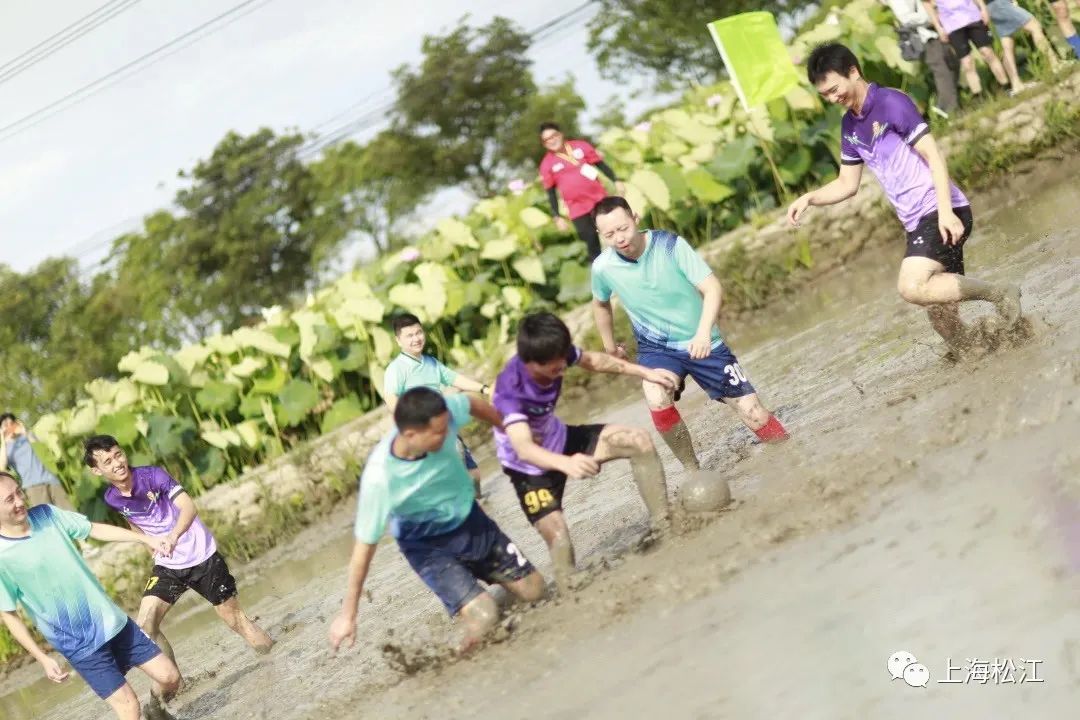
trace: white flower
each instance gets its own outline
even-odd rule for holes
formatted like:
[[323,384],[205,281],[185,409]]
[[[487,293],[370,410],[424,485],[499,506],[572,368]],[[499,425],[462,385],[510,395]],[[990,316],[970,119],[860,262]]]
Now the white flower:
[[718,93],[710,96],[706,99],[706,105],[711,108],[713,108],[721,104],[724,100],[724,96]]
[[420,258],[421,254],[419,250],[413,247],[408,247],[399,252],[399,259],[404,262],[412,262]]
[[634,126],[634,130],[646,133],[650,132],[651,128],[651,122],[647,121],[644,121]]
[[516,195],[520,194],[525,190],[526,184],[524,180],[519,178],[513,180],[508,183],[508,189]]

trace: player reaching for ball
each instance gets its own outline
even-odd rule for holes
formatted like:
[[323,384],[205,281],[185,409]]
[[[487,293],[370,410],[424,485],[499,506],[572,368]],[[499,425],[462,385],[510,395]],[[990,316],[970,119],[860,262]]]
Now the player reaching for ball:
[[523,317],[518,330],[517,353],[497,377],[492,402],[503,416],[503,428],[495,428],[498,456],[513,484],[526,517],[543,537],[551,553],[557,586],[564,590],[575,565],[574,552],[561,504],[567,477],[596,477],[602,464],[622,457],[630,460],[634,480],[648,511],[652,526],[648,539],[666,530],[670,521],[664,471],[649,434],[644,428],[599,424],[567,426],[553,412],[561,392],[563,372],[573,364],[590,371],[634,376],[673,389],[673,379],[652,370],[603,353],[583,351],[573,345],[569,329],[558,317],[546,312]]
[[[625,358],[625,350],[615,342],[611,296],[618,295],[629,316],[638,346],[637,363],[682,383],[689,374],[713,400],[723,401],[733,407],[744,424],[764,442],[779,442],[789,437],[781,422],[764,407],[737,360],[720,335],[716,320],[721,305],[722,285],[705,261],[676,232],[638,229],[639,219],[623,197],[611,196],[597,203],[593,217],[606,250],[592,263],[593,315],[606,353]],[[641,385],[656,429],[688,473],[701,469],[690,434],[676,407],[673,387],[646,378]]]

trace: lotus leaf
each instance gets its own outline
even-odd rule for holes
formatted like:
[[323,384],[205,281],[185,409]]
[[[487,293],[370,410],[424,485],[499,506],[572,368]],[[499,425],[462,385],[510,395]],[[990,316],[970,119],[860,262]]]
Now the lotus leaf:
[[471,230],[466,224],[459,220],[454,218],[445,218],[438,223],[436,228],[440,235],[454,245],[463,247],[474,248],[478,248],[479,246]]
[[136,382],[146,385],[163,386],[167,384],[169,380],[169,372],[165,365],[161,363],[149,360],[143,360],[134,370],[131,375],[131,379]]
[[819,111],[821,106],[816,96],[808,91],[805,87],[800,85],[794,87],[785,95],[785,99],[790,107],[794,110],[803,111]]
[[328,383],[333,382],[337,374],[334,364],[328,359],[323,357],[307,360],[308,365],[317,377]]
[[699,168],[686,174],[686,180],[692,194],[699,200],[706,203],[720,203],[734,195],[734,191],[729,187],[716,181],[708,171],[703,168]]
[[447,273],[443,267],[435,263],[425,262],[417,266],[414,271],[420,282],[424,297],[423,306],[430,321],[434,321],[443,317],[447,301]]
[[239,411],[242,416],[246,418],[254,418],[262,415],[262,402],[263,396],[253,393],[242,397],[239,406]]
[[132,373],[148,359],[158,353],[152,348],[145,346],[136,351],[131,351],[122,357],[117,366],[121,372]]
[[234,429],[242,440],[244,445],[251,449],[257,449],[264,443],[264,434],[262,433],[260,423],[255,420],[247,420],[234,426]]
[[239,398],[238,389],[232,384],[216,380],[210,380],[196,395],[196,401],[200,409],[206,412],[216,414],[224,414],[237,406]]
[[194,459],[194,467],[203,486],[209,488],[216,484],[224,477],[227,466],[223,452],[216,447],[204,447],[203,451],[196,455]]
[[710,166],[713,174],[720,182],[730,182],[745,176],[757,156],[757,147],[752,137],[743,136],[724,145]]
[[201,434],[202,439],[209,444],[217,448],[224,450],[231,446],[237,446],[241,445],[241,439],[238,433],[230,428],[223,430],[213,430],[203,431]]
[[511,264],[513,268],[523,279],[532,284],[543,285],[546,281],[543,264],[540,258],[536,256],[530,256],[516,258]]
[[588,269],[577,264],[571,263],[564,263],[560,269],[559,276],[559,293],[557,298],[560,303],[566,303],[585,300],[591,296],[591,283]]
[[116,394],[116,385],[111,381],[99,378],[91,381],[85,384],[84,388],[87,394],[96,402],[101,405],[105,405],[111,403]]
[[320,402],[321,398],[315,387],[306,381],[294,378],[288,382],[278,395],[279,404],[276,408],[276,418],[279,425],[284,426],[298,425],[303,422],[314,407]]
[[276,395],[284,386],[288,379],[288,375],[278,362],[271,362],[269,368],[268,372],[261,373],[253,378],[252,391],[256,393],[268,395]]
[[782,180],[789,185],[795,185],[799,183],[810,169],[812,164],[813,158],[809,150],[801,145],[787,153],[778,166],[779,172]]
[[321,424],[321,433],[328,433],[344,425],[354,419],[364,414],[364,408],[359,399],[353,392],[344,397],[337,399],[322,417]]
[[232,335],[239,347],[256,349],[268,354],[284,358],[288,358],[291,354],[291,345],[280,340],[270,332],[250,327],[242,327],[233,332]]
[[42,442],[46,444],[52,454],[57,457],[61,457],[63,453],[60,445],[63,423],[62,419],[59,414],[51,413],[40,416],[32,428],[33,434]]
[[205,339],[203,342],[215,352],[221,355],[230,355],[234,353],[239,349],[239,345],[236,339],[232,336],[215,335]]
[[382,364],[388,363],[394,353],[395,343],[389,332],[379,326],[372,326],[369,331],[373,341],[376,361]]
[[683,170],[681,168],[670,165],[658,165],[654,167],[655,172],[661,177],[668,190],[669,196],[669,201],[672,206],[685,200],[690,192],[686,182]]
[[633,210],[639,214],[644,213],[649,207],[649,203],[643,193],[633,183],[627,182],[625,185],[624,197]]
[[293,320],[300,332],[299,356],[307,362],[316,354],[321,353],[335,346],[338,340],[337,329],[330,325],[325,315],[321,312],[306,309],[293,313]]
[[530,207],[523,208],[519,213],[521,221],[530,229],[538,229],[551,223],[551,219],[550,215],[535,207]]
[[500,261],[510,257],[518,248],[518,243],[512,238],[508,237],[487,242],[484,246],[481,254],[481,258],[489,260]]
[[264,357],[245,356],[240,362],[229,369],[229,374],[235,377],[242,378],[248,378],[256,372],[266,367],[268,360]]
[[885,60],[890,66],[898,69],[906,74],[911,75],[915,74],[916,70],[916,66],[903,58],[896,38],[887,36],[878,36],[875,41],[874,44]]
[[495,196],[497,197],[483,199],[476,203],[472,210],[478,214],[489,220],[493,220],[506,211],[507,201],[504,196]]
[[380,395],[383,395],[384,391],[385,372],[384,365],[383,365],[372,362],[369,365],[369,375],[372,385]]
[[153,414],[148,417],[148,424],[147,441],[153,454],[161,461],[161,459],[181,453],[188,438],[193,435],[194,425],[188,418],[184,417]]
[[202,366],[214,351],[210,347],[197,343],[195,344],[186,346],[175,352],[172,356],[184,371],[189,374],[197,367]]
[[710,143],[706,143],[694,147],[689,154],[689,158],[696,163],[705,163],[711,161],[716,155],[716,148],[714,144]]
[[424,305],[425,299],[423,290],[419,284],[413,283],[402,283],[391,288],[389,295],[389,299],[396,305],[420,316],[421,321],[427,321],[426,313],[424,310]]
[[514,287],[510,286],[504,286],[501,290],[502,297],[507,305],[516,311],[520,311],[527,306],[529,297],[528,292],[525,288]]
[[644,195],[650,205],[664,211],[670,210],[671,200],[668,188],[661,176],[652,170],[640,169],[631,174],[629,182]]
[[675,159],[689,152],[689,148],[685,143],[677,141],[669,141],[662,144],[660,148],[661,155],[666,159]]

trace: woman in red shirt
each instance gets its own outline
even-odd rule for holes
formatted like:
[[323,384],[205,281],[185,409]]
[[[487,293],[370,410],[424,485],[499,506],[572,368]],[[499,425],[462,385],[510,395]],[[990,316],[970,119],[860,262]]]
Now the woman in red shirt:
[[578,235],[587,245],[590,263],[601,253],[599,238],[591,214],[593,207],[609,194],[597,177],[600,171],[615,183],[617,194],[624,194],[625,187],[594,147],[584,140],[567,140],[556,123],[546,122],[540,125],[540,140],[547,152],[540,164],[540,175],[548,196],[556,226],[564,232],[569,230],[569,225],[559,210],[557,190],[561,193],[566,203],[570,217]]

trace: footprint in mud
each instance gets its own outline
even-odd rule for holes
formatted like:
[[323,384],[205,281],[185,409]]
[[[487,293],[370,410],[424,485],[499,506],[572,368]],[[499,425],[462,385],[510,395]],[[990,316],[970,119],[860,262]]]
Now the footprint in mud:
[[1049,329],[1048,324],[1040,318],[1033,316],[1022,316],[1011,327],[1005,328],[995,316],[983,316],[972,322],[967,328],[963,340],[949,348],[944,357],[949,362],[956,363],[980,359],[1000,350],[1017,348],[1026,345],[1037,337],[1044,336]]

